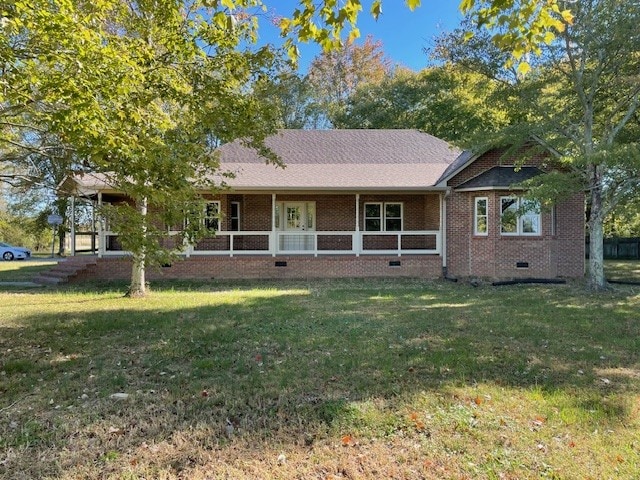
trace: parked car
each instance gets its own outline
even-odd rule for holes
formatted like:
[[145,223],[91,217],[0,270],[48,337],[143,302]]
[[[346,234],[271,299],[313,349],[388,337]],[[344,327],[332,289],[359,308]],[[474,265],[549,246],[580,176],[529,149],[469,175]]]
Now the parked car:
[[10,261],[16,259],[27,259],[31,257],[31,252],[29,249],[21,247],[17,247],[4,243],[0,242],[0,256],[3,260]]

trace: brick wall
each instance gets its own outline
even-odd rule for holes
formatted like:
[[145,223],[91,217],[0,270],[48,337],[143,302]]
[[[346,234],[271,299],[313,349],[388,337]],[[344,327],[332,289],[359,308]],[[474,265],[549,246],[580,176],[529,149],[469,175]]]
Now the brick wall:
[[[569,200],[556,205],[554,212],[541,212],[541,236],[505,236],[500,233],[500,197],[511,195],[515,192],[503,191],[453,192],[447,199],[447,264],[450,275],[463,277],[514,278],[532,277],[547,278],[562,277],[575,278],[584,276],[584,195],[576,194]],[[496,165],[512,165],[514,161],[501,159],[501,151],[490,151],[449,181],[451,185],[458,185]],[[475,197],[488,197],[488,236],[477,236],[473,234]],[[545,159],[539,158],[527,164],[541,165]]]
[[[150,268],[147,273],[148,280],[171,279],[255,279],[288,278],[293,279],[316,278],[366,278],[373,277],[437,278],[441,276],[441,257],[436,255],[398,256],[329,256],[313,257],[309,256],[247,257],[219,257],[209,256],[185,258],[174,261],[170,267]],[[85,272],[72,280],[76,282],[106,279],[129,280],[131,273],[131,260],[124,257],[100,259]],[[276,266],[276,262],[286,262],[286,266]],[[400,265],[392,266],[390,262],[400,262]]]

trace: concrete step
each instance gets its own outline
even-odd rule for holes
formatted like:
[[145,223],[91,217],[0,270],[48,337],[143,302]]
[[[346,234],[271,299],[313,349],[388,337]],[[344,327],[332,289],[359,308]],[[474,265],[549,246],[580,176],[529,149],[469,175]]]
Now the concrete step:
[[37,284],[44,285],[57,285],[64,282],[62,278],[44,276],[41,274],[32,279],[33,282]]
[[62,271],[54,269],[46,271],[39,273],[41,274],[38,275],[47,277],[56,278],[66,279],[76,274],[78,270],[68,271]]
[[36,283],[51,285],[56,285],[66,283],[68,282],[70,278],[80,273],[97,264],[97,258],[93,257],[69,257],[51,268],[50,270],[42,272],[32,280]]

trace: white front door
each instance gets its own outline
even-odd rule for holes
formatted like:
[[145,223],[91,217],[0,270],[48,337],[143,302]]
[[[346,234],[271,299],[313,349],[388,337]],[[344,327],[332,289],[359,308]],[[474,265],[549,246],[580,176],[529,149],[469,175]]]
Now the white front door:
[[285,202],[283,205],[283,228],[286,233],[282,234],[279,248],[284,251],[308,251],[314,249],[314,235],[309,233],[314,231],[315,218],[315,204],[310,202]]

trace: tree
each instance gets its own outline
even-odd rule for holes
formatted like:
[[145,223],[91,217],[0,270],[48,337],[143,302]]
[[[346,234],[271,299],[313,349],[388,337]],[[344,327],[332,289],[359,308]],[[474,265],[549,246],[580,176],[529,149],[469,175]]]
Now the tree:
[[[518,67],[523,71],[528,70],[527,53],[540,53],[540,44],[553,42],[556,32],[562,32],[566,24],[572,22],[572,12],[568,9],[561,9],[561,5],[567,3],[562,0],[547,0],[543,2],[536,0],[462,0],[459,7],[462,13],[470,15],[479,27],[485,26],[493,30],[492,39],[493,43],[512,52],[514,61],[520,62]],[[359,37],[360,33],[357,27],[358,16],[362,10],[362,0],[346,0],[340,3],[333,0],[325,0],[318,2],[310,0],[300,0],[299,5],[290,18],[281,18],[280,25],[283,35],[293,37],[302,42],[314,41],[322,46],[324,51],[339,49],[342,45],[342,30],[348,25],[348,44]],[[370,4],[369,12],[377,20],[383,12],[383,0],[373,0]],[[298,51],[291,37],[287,43],[290,57],[297,58]],[[405,0],[405,4],[412,10],[421,5],[422,0]],[[467,39],[471,32],[466,32]]]
[[322,120],[322,115],[318,104],[315,99],[312,87],[306,76],[302,76],[287,68],[280,72],[273,78],[264,77],[255,85],[255,94],[264,102],[270,104],[276,113],[277,128],[295,129],[310,128],[318,128]]
[[[133,296],[145,295],[145,267],[166,258],[165,239],[168,225],[180,224],[184,215],[191,220],[175,241],[177,247],[205,233],[198,222],[202,191],[213,191],[217,184],[213,179],[217,169],[216,147],[219,142],[246,136],[248,142],[258,146],[272,127],[271,116],[252,96],[248,87],[252,80],[266,73],[274,57],[267,48],[250,51],[238,51],[239,44],[254,34],[252,18],[233,14],[227,9],[206,9],[199,1],[184,5],[166,1],[155,2],[106,0],[96,5],[82,2],[51,2],[34,0],[38,5],[16,1],[5,25],[10,55],[3,57],[8,75],[4,75],[5,141],[14,149],[34,154],[32,138],[53,135],[79,159],[83,170],[108,174],[109,181],[131,201],[108,207],[102,212],[114,221],[113,228],[133,257],[132,280],[129,293]],[[48,155],[50,151],[41,149],[34,153]],[[238,2],[247,7],[257,2]]]
[[417,73],[409,70],[397,69],[393,74],[377,84],[368,84],[358,87],[348,98],[344,109],[333,114],[330,118],[336,128],[412,128],[424,131],[453,143],[460,143],[482,133],[506,126],[509,120],[505,110],[496,107],[490,100],[497,89],[496,82],[482,75],[451,66],[434,66]]
[[[273,58],[267,49],[250,52],[238,52],[239,45],[256,38],[257,17],[253,10],[264,6],[262,0],[191,0],[184,2],[138,0],[87,2],[75,0],[8,0],[3,7],[0,23],[0,142],[3,179],[30,175],[31,168],[15,159],[28,159],[33,154],[52,159],[51,148],[68,150],[84,171],[107,172],[114,187],[126,193],[133,203],[114,207],[104,212],[118,219],[124,245],[133,255],[131,295],[145,294],[144,268],[152,259],[164,256],[161,239],[164,224],[172,224],[179,214],[197,216],[199,191],[216,186],[207,180],[216,170],[215,145],[241,136],[267,154],[261,142],[273,124],[268,113],[251,93],[251,85]],[[281,22],[282,30],[302,41],[312,39],[327,47],[340,43],[340,32],[345,22],[353,25],[351,40],[356,39],[355,20],[361,7],[359,0],[343,2],[302,0],[290,20]],[[546,16],[556,2],[552,0],[540,8],[534,8],[514,24],[525,33],[514,33],[514,46],[524,37],[526,46],[536,41],[538,26],[543,32],[554,25]],[[513,2],[464,0],[462,9],[503,5],[496,12],[511,10],[504,18],[514,17]],[[203,233],[192,220],[176,242],[188,241]],[[376,18],[381,12],[381,0],[375,0],[370,11]],[[34,138],[56,138],[55,145],[34,143]],[[418,0],[407,1],[412,8],[419,4]],[[319,15],[322,27],[317,27],[315,15]],[[535,5],[534,0],[522,0],[526,4]]]
[[384,55],[382,41],[375,41],[369,35],[361,45],[352,41],[341,47],[322,53],[313,60],[309,68],[308,79],[316,95],[321,103],[334,108],[342,106],[343,102],[360,86],[368,84],[377,84],[384,80],[392,71],[392,62]]
[[[519,71],[494,71],[493,76],[502,80],[505,87],[506,102],[519,111],[518,122],[492,141],[517,147],[532,142],[542,151],[555,158],[561,170],[540,176],[529,184],[532,195],[542,200],[553,201],[576,192],[586,192],[588,204],[588,227],[590,238],[589,267],[589,284],[594,289],[606,288],[603,266],[603,224],[606,217],[622,202],[637,195],[640,184],[640,164],[638,108],[640,104],[640,36],[637,30],[640,14],[637,2],[617,0],[582,0],[571,4],[575,19],[543,51],[543,55],[533,63],[533,70],[525,77]],[[461,41],[462,31],[441,43],[441,52],[448,52],[449,58],[461,60],[468,66],[478,65],[480,71],[490,72],[500,61],[491,61],[486,42],[483,54]]]

